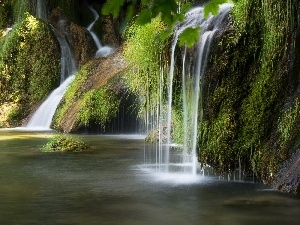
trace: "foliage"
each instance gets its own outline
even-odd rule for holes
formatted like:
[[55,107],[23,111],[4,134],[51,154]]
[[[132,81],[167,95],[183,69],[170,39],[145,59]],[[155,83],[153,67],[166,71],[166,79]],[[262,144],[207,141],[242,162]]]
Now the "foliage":
[[299,108],[300,104],[299,99],[298,97],[295,101],[294,105],[282,113],[282,114],[278,120],[278,128],[280,135],[280,145],[283,149],[284,148],[288,147],[291,148],[296,146],[291,146],[290,143],[295,143],[295,139],[299,132],[300,114]]
[[60,125],[65,117],[70,113],[69,111],[75,103],[78,110],[75,115],[76,117],[75,126],[80,127],[86,127],[92,124],[99,124],[104,130],[106,124],[113,118],[117,115],[119,109],[120,101],[120,97],[118,91],[112,89],[110,81],[106,84],[96,89],[91,89],[87,87],[88,83],[88,79],[93,72],[94,67],[96,62],[92,61],[84,65],[76,75],[75,79],[69,87],[65,94],[63,99],[55,113],[53,120],[53,125],[56,129],[60,129]]
[[144,110],[148,112],[154,110],[159,103],[158,100],[161,87],[161,55],[163,54],[164,46],[166,42],[161,39],[159,35],[165,28],[160,19],[156,18],[150,23],[142,26],[134,23],[126,30],[125,35],[126,39],[124,49],[124,55],[130,66],[124,79],[126,84],[133,93],[140,97],[141,101],[145,103],[140,104],[140,113]]
[[204,15],[206,19],[210,14],[211,13],[213,15],[217,15],[219,10],[219,5],[223,4],[224,3],[229,2],[226,0],[212,0],[205,6],[204,11]]
[[[135,14],[135,9],[140,6],[141,9],[138,15],[136,22],[140,25],[144,25],[152,22],[152,18],[153,19],[160,16],[161,20],[166,26],[165,32],[163,33],[162,37],[168,37],[171,33],[174,27],[178,22],[183,22],[185,13],[191,8],[190,1],[180,0],[143,0],[139,1],[133,0],[128,1],[122,0],[108,0],[104,5],[101,12],[105,15],[112,14],[115,18],[119,15],[121,10],[124,5],[127,5],[127,11],[126,18],[127,22],[131,21]],[[180,36],[180,43],[187,43],[188,46],[192,46],[197,42],[199,35],[198,28],[191,28],[186,31]],[[228,0],[211,0],[209,4],[206,5],[205,10],[205,15],[207,16],[211,13],[215,16],[217,14],[219,9],[219,5],[228,2]]]
[[88,149],[91,148],[77,137],[69,135],[63,134],[57,134],[59,135],[55,135],[42,147],[42,151],[47,152],[80,152]]
[[202,123],[200,127],[199,136],[200,141],[199,146],[201,150],[201,156],[200,160],[202,164],[213,165],[216,170],[222,173],[234,170],[236,166],[231,162],[238,158],[238,152],[232,147],[234,143],[235,139],[237,125],[235,119],[233,118],[234,112],[230,111],[226,111],[230,109],[224,106],[221,110],[217,118],[212,121],[208,121],[212,124],[210,126],[207,121]]
[[105,124],[115,117],[119,109],[120,101],[117,97],[112,90],[102,87],[96,90],[92,90],[87,92],[82,100],[81,108],[78,114],[77,118],[79,125],[87,126],[91,123],[96,123],[102,126],[103,129],[105,129]]
[[[292,31],[294,16],[291,1],[286,2],[269,0],[259,1],[240,0],[235,5],[231,13],[231,17],[233,26],[220,42],[218,51],[219,55],[213,57],[214,71],[205,82],[213,85],[205,95],[204,121],[200,128],[199,145],[201,151],[200,160],[204,163],[208,163],[220,171],[233,170],[240,159],[246,173],[250,168],[257,175],[267,181],[272,180],[272,174],[276,173],[280,164],[287,156],[282,143],[292,142],[290,134],[295,131],[296,114],[288,111],[286,116],[282,116],[278,127],[278,121],[288,90],[285,90],[285,80],[288,75],[285,68],[288,56],[286,52],[289,47],[288,39]],[[281,148],[278,144],[277,130],[279,127]],[[288,119],[290,114],[294,119]]]
[[10,26],[10,20],[12,12],[12,5],[13,1],[9,0],[1,0],[0,3],[0,29],[5,28]]
[[24,110],[23,106],[19,103],[5,103],[0,105],[0,127],[14,127],[18,125],[18,123],[17,122],[21,120],[24,116],[23,114]]
[[59,49],[56,40],[47,24],[42,21],[35,18],[29,14],[26,14],[24,19],[21,23],[17,24],[4,41],[0,53],[0,103],[11,102],[21,103],[26,109],[25,105],[31,105],[42,99],[58,84],[59,76]]
[[183,118],[183,114],[181,110],[179,110],[175,107],[172,108],[174,108],[172,111],[172,116],[171,133],[171,140],[175,142],[176,143],[183,143],[184,141],[184,133]]
[[67,90],[64,96],[55,113],[53,120],[53,126],[57,129],[59,129],[59,125],[64,117],[67,113],[71,105],[79,99],[85,94],[86,90],[84,89],[85,83],[92,69],[92,63],[88,63],[82,67],[78,72],[74,80],[70,85]]
[[185,44],[189,47],[192,47],[197,41],[199,37],[200,27],[194,28],[188,27],[190,28],[185,29],[181,34],[179,38],[179,46],[184,46]]

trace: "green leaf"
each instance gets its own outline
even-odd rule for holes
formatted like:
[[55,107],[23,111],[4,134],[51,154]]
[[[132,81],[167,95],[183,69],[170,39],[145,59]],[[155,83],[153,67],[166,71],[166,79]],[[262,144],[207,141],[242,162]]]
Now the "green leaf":
[[179,37],[179,46],[188,45],[186,46],[191,47],[196,43],[197,43],[200,33],[200,27],[195,27],[197,28],[188,28],[183,31]]
[[220,4],[218,5],[225,3],[229,2],[227,1],[229,0],[213,0],[211,1],[215,4]]
[[138,17],[137,22],[138,24],[143,25],[147,23],[150,23],[152,18],[152,15],[151,10],[147,9],[143,9],[140,13]]
[[125,2],[125,0],[108,0],[104,5],[102,9],[102,14],[105,15],[109,15],[111,13],[115,19],[116,18],[120,15],[119,14],[120,10],[123,5]]
[[129,6],[127,10],[126,16],[126,20],[129,21],[133,18],[134,14],[135,6],[135,4],[133,4]]
[[143,6],[144,4],[144,6],[149,4],[150,2],[150,0],[141,0],[142,4]]
[[166,29],[161,33],[161,36],[162,40],[165,40],[169,38],[172,32],[172,30],[170,27]]
[[181,10],[180,13],[184,14],[188,11],[190,10],[191,6],[191,4],[190,3],[186,3],[181,6]]
[[204,7],[204,17],[207,18],[210,14],[211,13],[213,15],[217,15],[219,10],[219,4],[217,4],[213,2],[212,2],[208,4]]

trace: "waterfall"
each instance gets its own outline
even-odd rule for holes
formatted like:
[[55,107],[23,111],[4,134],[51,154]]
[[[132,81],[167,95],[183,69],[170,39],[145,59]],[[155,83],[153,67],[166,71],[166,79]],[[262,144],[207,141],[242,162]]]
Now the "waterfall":
[[69,84],[74,80],[75,76],[76,75],[71,75],[57,88],[51,92],[51,93],[47,98],[37,110],[31,118],[26,127],[33,130],[46,130],[50,129],[51,122],[56,109],[62,98]]
[[[171,56],[168,83],[167,116],[167,144],[159,147],[159,151],[156,155],[156,161],[159,172],[170,172],[174,171],[194,176],[197,174],[198,164],[196,149],[197,145],[198,126],[201,126],[202,117],[203,111],[202,107],[203,103],[202,94],[202,82],[205,72],[210,50],[210,48],[214,35],[221,27],[233,4],[220,4],[219,14],[215,16],[210,15],[206,20],[204,17],[204,7],[199,7],[192,9],[187,13],[184,21],[175,28],[173,41],[171,48]],[[175,66],[175,54],[177,47],[177,43],[180,35],[186,28],[195,28],[200,26],[200,36],[196,48],[196,59],[187,59],[188,56],[186,47],[182,49],[182,76],[183,122],[184,134],[183,153],[176,163],[174,159],[170,160],[170,152],[173,145],[171,138],[172,110],[173,92],[173,82]],[[177,167],[183,167],[180,169]]]
[[48,0],[36,0],[36,17],[41,18],[39,19],[47,20],[47,12],[46,1]]
[[[50,129],[51,122],[56,109],[66,90],[69,84],[73,81],[75,77],[74,75],[76,71],[76,63],[71,50],[65,38],[59,31],[52,27],[52,30],[58,41],[60,46],[61,54],[61,83],[59,87],[52,91],[52,92],[42,104],[34,114],[31,118],[26,127],[27,129],[36,130],[46,130]],[[64,25],[64,21],[60,21],[60,25]],[[61,29],[65,29],[62,26]]]
[[[63,83],[66,78],[70,75],[75,73],[76,71],[76,63],[73,55],[68,43],[63,35],[57,30],[53,27],[52,26],[52,30],[59,43],[61,52],[61,79],[60,83]],[[64,23],[66,22],[62,20],[58,22],[61,28],[63,28],[63,31],[66,32],[64,28]]]
[[92,29],[95,23],[99,18],[99,15],[96,10],[91,7],[88,7],[92,13],[94,17],[94,19],[91,24],[87,27],[87,29],[91,35],[96,45],[97,49],[97,51],[95,57],[97,58],[101,57],[105,57],[113,53],[114,52],[114,48],[110,47],[111,46],[105,45],[103,46],[100,41],[96,34],[92,31]]

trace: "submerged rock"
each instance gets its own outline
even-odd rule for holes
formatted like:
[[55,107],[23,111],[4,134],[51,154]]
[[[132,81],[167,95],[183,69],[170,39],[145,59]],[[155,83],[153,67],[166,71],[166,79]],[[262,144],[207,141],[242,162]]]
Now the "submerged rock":
[[278,174],[276,184],[275,183],[275,188],[283,192],[288,193],[300,194],[300,149],[298,149],[295,154],[292,155],[283,165],[281,169]]

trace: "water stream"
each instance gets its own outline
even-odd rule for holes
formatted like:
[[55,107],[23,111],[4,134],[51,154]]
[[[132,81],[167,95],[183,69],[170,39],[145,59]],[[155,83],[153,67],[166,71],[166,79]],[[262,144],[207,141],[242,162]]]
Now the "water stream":
[[[171,57],[168,86],[169,84],[168,95],[167,130],[167,143],[164,147],[160,148],[163,153],[158,153],[158,156],[162,158],[156,161],[163,163],[158,167],[163,169],[165,172],[169,172],[169,166],[173,165],[170,161],[170,148],[172,148],[171,132],[173,92],[173,81],[175,65],[175,53],[177,48],[177,44],[179,36],[185,29],[199,27],[201,28],[200,35],[197,46],[196,60],[191,59],[187,60],[187,54],[186,49],[183,50],[182,75],[183,90],[182,91],[184,123],[184,132],[183,155],[179,158],[178,165],[182,165],[182,173],[195,176],[199,169],[196,153],[197,141],[197,132],[199,124],[201,125],[202,113],[202,86],[201,82],[206,68],[206,64],[209,55],[211,43],[215,34],[221,27],[233,4],[224,4],[220,6],[219,13],[217,16],[209,16],[206,20],[204,17],[204,7],[197,7],[191,10],[187,13],[184,21],[175,28],[175,32],[171,49]],[[190,63],[195,60],[195,63]]]
[[[61,65],[60,86],[53,90],[50,94],[46,99],[36,111],[30,119],[26,126],[27,127],[18,127],[15,129],[24,130],[50,130],[50,127],[54,113],[68,86],[74,79],[75,77],[74,75],[76,71],[76,63],[69,45],[63,35],[56,28],[52,27],[52,30],[59,44],[61,53],[61,57],[60,61]],[[36,17],[37,17],[46,21],[47,19],[47,0],[36,0]],[[66,33],[65,21],[59,21],[60,30]],[[24,6],[25,2],[24,1],[22,5]]]
[[87,29],[90,33],[96,45],[97,49],[97,51],[95,57],[97,58],[101,57],[105,57],[111,54],[115,51],[115,49],[107,45],[102,45],[99,39],[96,34],[92,31],[92,29],[94,25],[97,21],[99,19],[99,15],[95,9],[91,7],[88,7],[92,13],[94,17],[94,19],[91,24],[87,27]]
[[27,129],[34,130],[47,130],[51,129],[50,127],[52,120],[53,117],[57,107],[61,100],[67,88],[75,78],[75,75],[71,75],[57,88],[51,92],[51,93],[47,98],[37,110],[31,118],[26,127]]
[[36,15],[37,17],[46,21],[47,19],[47,13],[46,0],[36,0]]
[[[65,38],[59,31],[52,27],[52,30],[58,41],[60,46],[61,54],[61,76],[60,74],[61,83],[59,87],[52,91],[50,95],[47,98],[37,110],[30,119],[26,126],[26,129],[35,130],[49,130],[52,120],[53,116],[58,105],[69,85],[75,78],[76,67],[76,63],[71,50]],[[64,21],[60,21],[60,25],[62,25],[62,29],[64,29],[63,24],[64,26]]]
[[[143,136],[119,136],[79,135],[82,139],[93,147],[90,152],[65,154],[57,153],[45,153],[40,151],[41,147],[53,133],[6,131],[0,129],[0,224],[11,225],[71,224],[82,225],[116,224],[121,225],[150,225],[154,224],[191,225],[199,224],[204,225],[280,225],[284,224],[293,225],[298,225],[300,220],[300,197],[281,194],[259,183],[245,182],[229,182],[213,176],[200,177],[196,180],[169,180],[159,174],[149,171],[143,163],[144,151],[144,146],[152,148],[142,141]],[[170,158],[176,157],[176,152],[171,151]]]

